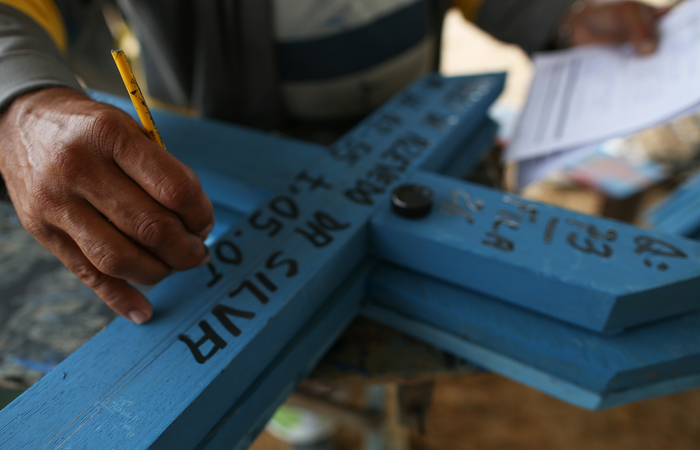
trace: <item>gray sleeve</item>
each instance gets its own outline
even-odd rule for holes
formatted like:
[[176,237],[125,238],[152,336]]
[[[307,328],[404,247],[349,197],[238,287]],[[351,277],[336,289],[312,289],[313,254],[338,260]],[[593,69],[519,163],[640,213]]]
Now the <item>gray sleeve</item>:
[[63,86],[81,90],[79,84],[68,68],[59,51],[43,28],[23,13],[7,5],[0,4],[0,111],[9,105],[13,99],[24,93],[44,87]]
[[478,12],[476,19],[476,25],[503,41],[520,45],[528,53],[535,51],[548,49],[554,37],[557,26],[574,0],[484,0]]

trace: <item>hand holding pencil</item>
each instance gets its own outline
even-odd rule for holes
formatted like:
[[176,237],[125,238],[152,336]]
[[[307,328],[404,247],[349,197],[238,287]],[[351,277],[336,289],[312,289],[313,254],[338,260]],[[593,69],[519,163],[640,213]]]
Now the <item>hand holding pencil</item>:
[[113,309],[135,323],[144,323],[151,318],[153,311],[149,301],[128,282],[147,285],[159,282],[174,270],[184,270],[208,262],[208,252],[202,241],[213,226],[213,209],[196,176],[190,169],[150,139],[142,127],[124,112],[110,105],[94,101],[81,92],[61,87],[37,90],[18,97],[0,117],[0,170],[19,218],[25,228]]

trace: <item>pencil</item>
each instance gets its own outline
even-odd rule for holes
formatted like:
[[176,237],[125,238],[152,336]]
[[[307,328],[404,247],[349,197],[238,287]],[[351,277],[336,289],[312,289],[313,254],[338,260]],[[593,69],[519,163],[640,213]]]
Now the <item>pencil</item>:
[[156,143],[164,149],[165,148],[145,99],[140,88],[129,63],[123,50],[112,50],[111,52],[118,69],[142,124],[151,140]]

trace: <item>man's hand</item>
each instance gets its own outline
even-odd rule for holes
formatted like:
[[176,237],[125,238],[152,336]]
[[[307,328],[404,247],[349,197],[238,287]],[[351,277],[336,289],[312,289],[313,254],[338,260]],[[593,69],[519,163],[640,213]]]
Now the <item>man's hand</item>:
[[638,54],[643,55],[651,54],[656,50],[658,43],[658,19],[666,13],[669,9],[659,9],[632,1],[598,4],[584,3],[580,0],[573,4],[571,11],[563,20],[559,28],[559,38],[565,46],[571,46],[594,43],[607,44],[619,44],[631,41]]
[[0,170],[20,220],[27,231],[52,252],[83,282],[92,289],[113,309],[133,322],[140,324],[150,319],[153,310],[147,299],[126,281],[147,285],[156,284],[174,270],[184,270],[207,263],[209,254],[202,242],[214,225],[213,208],[193,171],[150,140],[141,127],[125,113],[111,106],[93,101],[83,94],[66,88],[50,88],[26,94],[16,99],[0,117]]

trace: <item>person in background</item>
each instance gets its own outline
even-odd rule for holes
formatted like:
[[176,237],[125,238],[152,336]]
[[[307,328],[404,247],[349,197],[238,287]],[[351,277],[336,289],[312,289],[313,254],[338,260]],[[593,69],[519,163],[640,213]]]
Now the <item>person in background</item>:
[[[591,43],[632,43],[639,54],[651,54],[658,44],[657,21],[665,11],[629,1],[596,5],[564,0],[391,0],[116,0],[119,10],[133,27],[140,42],[150,95],[156,100],[210,117],[270,130],[294,131],[311,124],[352,121],[367,114],[417,77],[438,68],[441,30],[444,13],[451,5],[461,9],[466,18],[501,40],[518,44],[527,52]],[[209,253],[203,242],[214,225],[213,208],[193,171],[148,139],[141,126],[119,109],[89,99],[73,74],[79,75],[89,87],[100,88],[110,79],[119,79],[108,52],[111,46],[102,12],[113,4],[106,0],[0,0],[0,173],[22,225],[114,310],[138,325],[151,319],[153,309],[146,298],[127,282],[154,285],[175,270],[184,270],[208,263]]]

